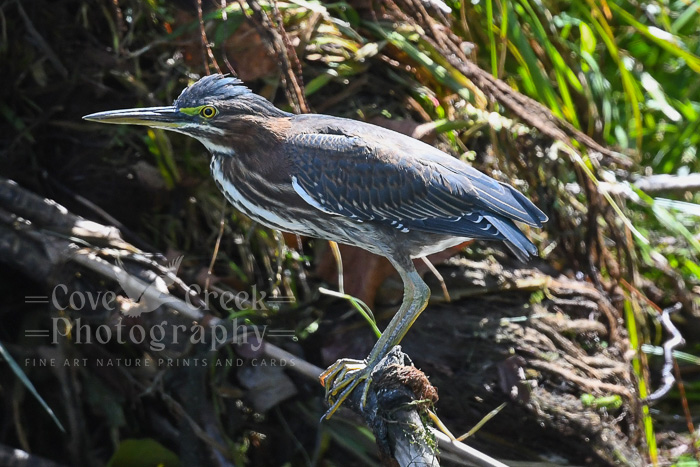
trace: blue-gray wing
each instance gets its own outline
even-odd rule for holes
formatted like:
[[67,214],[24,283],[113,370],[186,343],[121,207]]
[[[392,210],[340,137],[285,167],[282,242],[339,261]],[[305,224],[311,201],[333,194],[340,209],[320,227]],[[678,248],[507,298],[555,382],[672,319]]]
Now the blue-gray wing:
[[[514,220],[538,227],[548,218],[518,191],[427,145],[392,132],[378,132],[377,127],[371,127],[374,132],[371,137],[360,137],[344,134],[297,134],[288,139],[287,153],[292,162],[292,183],[297,193],[309,204],[327,213],[351,218],[362,222],[373,221],[383,223],[404,231],[415,230],[470,238],[502,240],[519,256],[536,255],[537,249],[514,224]],[[416,155],[416,150],[425,152]]]

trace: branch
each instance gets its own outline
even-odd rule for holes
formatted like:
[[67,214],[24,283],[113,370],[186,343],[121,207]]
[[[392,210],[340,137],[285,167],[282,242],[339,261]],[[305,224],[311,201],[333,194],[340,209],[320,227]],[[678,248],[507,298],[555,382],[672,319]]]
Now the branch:
[[[433,427],[428,427],[426,432],[421,432],[420,436],[432,436],[437,442],[438,447],[443,451],[448,452],[457,457],[459,464],[489,467],[505,467],[504,464],[465,444],[450,437]],[[289,368],[310,379],[317,380],[323,371],[322,369],[305,361],[297,356],[266,342],[263,348],[263,352],[266,356],[280,360],[295,361],[295,365]],[[425,447],[405,447],[401,446],[402,452],[398,453],[396,458],[401,465],[417,465],[415,456]],[[396,363],[405,356],[397,345],[383,361],[385,367]],[[418,424],[417,420],[410,423],[404,413],[399,412],[395,417],[399,423],[408,423]],[[365,408],[364,413],[360,413],[364,419],[366,413],[370,411],[369,406]],[[384,420],[385,424],[390,426],[398,424]],[[408,464],[400,463],[403,458]],[[399,436],[409,437],[399,433]],[[355,391],[359,394],[362,391]],[[375,419],[378,414],[374,414]],[[428,457],[431,462],[432,458]],[[368,402],[370,397],[368,394]],[[400,444],[404,444],[403,440]]]
[[4,445],[0,445],[0,465],[16,467],[64,467],[66,464],[59,464],[45,458],[34,455],[19,449]]
[[696,191],[700,190],[700,173],[691,173],[691,174],[679,176],[675,175],[661,174],[638,178],[633,182],[636,187],[646,193],[671,192],[675,192]]
[[[423,373],[414,367],[407,355],[402,352],[400,346],[396,346],[378,362],[371,375],[371,381],[360,385],[348,398],[347,406],[363,418],[366,424],[373,429],[380,454],[386,466],[388,459],[394,459],[401,466],[439,466],[433,440],[421,416],[427,408],[437,401],[437,393]],[[366,391],[366,401],[363,407],[361,401]]]
[[507,467],[506,465],[465,444],[459,441],[451,439],[446,435],[440,431],[432,427],[430,429],[432,435],[437,439],[439,447],[443,450],[456,455],[463,461],[467,461],[474,465],[486,467]]

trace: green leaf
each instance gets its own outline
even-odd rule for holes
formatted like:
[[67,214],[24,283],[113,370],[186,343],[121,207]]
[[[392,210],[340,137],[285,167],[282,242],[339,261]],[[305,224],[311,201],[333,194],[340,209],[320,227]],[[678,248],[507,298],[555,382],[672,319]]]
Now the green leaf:
[[696,467],[700,466],[700,463],[689,454],[682,454],[678,459],[671,467]]
[[334,75],[338,74],[333,70],[327,70],[329,71],[318,76],[317,76],[307,83],[305,87],[305,95],[310,96],[321,89],[333,79]]
[[582,394],[580,399],[584,406],[588,406],[598,408],[605,408],[610,410],[614,410],[618,409],[622,406],[623,402],[621,396],[617,395],[612,395],[600,397],[596,397],[591,394]]
[[406,37],[396,31],[386,30],[375,23],[366,21],[362,24],[380,35],[394,46],[398,48],[407,54],[421,65],[427,68],[436,80],[452,89],[460,95],[464,100],[471,101],[472,97],[468,87],[468,82],[467,78],[452,67],[446,61],[441,64],[435,61],[444,58],[435,56],[436,60],[410,42]]
[[320,293],[331,296],[348,300],[353,306],[365,319],[369,323],[377,337],[381,337],[381,332],[377,327],[375,318],[370,308],[361,300],[349,295],[321,287],[318,289]]
[[587,23],[581,22],[579,25],[580,34],[581,38],[581,51],[588,53],[592,55],[594,53],[597,42],[596,38],[593,31]]
[[165,447],[155,440],[150,438],[143,439],[126,439],[121,442],[116,451],[108,463],[108,467],[180,467],[181,463],[177,455]]
[[487,32],[489,40],[489,46],[491,62],[492,73],[494,77],[498,78],[498,72],[497,51],[494,33],[494,29],[493,4],[492,0],[486,0],[487,20]]
[[608,5],[626,22],[636,29],[646,37],[662,48],[675,55],[683,59],[690,68],[694,71],[700,73],[700,58],[684,49],[683,43],[675,36],[668,32],[653,26],[649,27],[637,21],[633,15],[624,10],[619,6],[609,1]]

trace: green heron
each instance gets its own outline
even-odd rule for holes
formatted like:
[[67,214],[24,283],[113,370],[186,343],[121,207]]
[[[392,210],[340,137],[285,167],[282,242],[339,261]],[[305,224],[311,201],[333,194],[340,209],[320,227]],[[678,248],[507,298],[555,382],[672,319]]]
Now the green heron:
[[357,246],[388,258],[400,274],[404,284],[404,298],[401,306],[365,360],[340,359],[320,376],[330,408],[324,417],[330,417],[354,389],[364,381],[361,405],[365,402],[373,368],[391,348],[399,343],[427,304],[431,292],[415,269],[412,259],[427,256],[471,239],[500,240],[522,261],[538,251],[513,221],[540,228],[547,219],[546,215],[516,189],[489,177],[466,164],[429,145],[399,133],[360,121],[315,114],[294,115],[278,109],[265,99],[253,93],[238,79],[216,74],[201,79],[184,90],[172,106],[118,110],[90,114],[83,119],[105,123],[143,125],[182,133],[198,139],[212,153],[211,170],[215,183],[234,207],[255,221],[275,229]]

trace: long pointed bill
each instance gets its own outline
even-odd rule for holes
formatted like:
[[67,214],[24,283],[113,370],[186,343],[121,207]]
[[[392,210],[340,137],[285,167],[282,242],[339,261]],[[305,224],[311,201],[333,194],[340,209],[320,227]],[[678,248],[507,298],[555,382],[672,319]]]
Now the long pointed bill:
[[84,116],[84,120],[94,121],[103,123],[114,124],[126,124],[141,125],[156,128],[160,128],[173,130],[183,126],[186,122],[187,115],[183,114],[173,106],[166,106],[162,107],[138,108],[100,112]]

